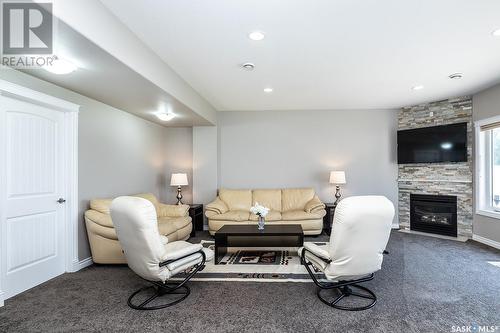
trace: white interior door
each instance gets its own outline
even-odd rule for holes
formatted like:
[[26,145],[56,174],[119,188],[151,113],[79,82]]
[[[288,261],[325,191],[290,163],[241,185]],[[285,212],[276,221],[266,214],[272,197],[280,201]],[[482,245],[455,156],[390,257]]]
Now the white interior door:
[[6,299],[65,272],[65,244],[64,239],[65,203],[57,200],[65,197],[64,156],[64,113],[59,111],[11,98],[0,96],[0,128],[3,156],[3,170],[5,178],[4,203],[4,211],[1,215],[1,233],[3,289]]

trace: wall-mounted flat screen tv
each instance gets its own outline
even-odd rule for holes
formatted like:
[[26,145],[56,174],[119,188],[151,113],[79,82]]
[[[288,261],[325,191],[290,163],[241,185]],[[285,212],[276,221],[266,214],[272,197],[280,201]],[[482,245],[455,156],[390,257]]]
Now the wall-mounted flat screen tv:
[[457,123],[455,124],[438,126],[398,131],[398,164],[417,163],[431,163],[454,162],[467,162],[467,123]]

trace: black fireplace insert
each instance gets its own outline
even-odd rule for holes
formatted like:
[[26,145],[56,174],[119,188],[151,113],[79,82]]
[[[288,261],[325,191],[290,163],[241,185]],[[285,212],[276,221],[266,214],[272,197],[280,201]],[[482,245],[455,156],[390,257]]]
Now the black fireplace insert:
[[430,195],[410,194],[410,229],[417,231],[457,237],[457,196]]

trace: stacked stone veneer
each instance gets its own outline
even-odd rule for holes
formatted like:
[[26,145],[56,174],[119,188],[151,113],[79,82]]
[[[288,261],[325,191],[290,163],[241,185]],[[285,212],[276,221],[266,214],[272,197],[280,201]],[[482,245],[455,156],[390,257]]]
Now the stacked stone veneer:
[[400,164],[398,170],[399,206],[399,222],[402,229],[410,229],[410,193],[419,194],[444,195],[457,196],[457,227],[459,236],[472,237],[472,224],[473,210],[472,195],[473,191],[472,182],[472,98],[467,96],[437,102],[402,108],[398,115],[398,129],[400,130],[467,122],[468,147],[467,151],[468,161],[457,163]]

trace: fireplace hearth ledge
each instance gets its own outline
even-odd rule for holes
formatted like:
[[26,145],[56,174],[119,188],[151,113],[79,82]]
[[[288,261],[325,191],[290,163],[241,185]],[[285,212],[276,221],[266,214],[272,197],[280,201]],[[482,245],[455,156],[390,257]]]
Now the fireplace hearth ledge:
[[458,235],[457,237],[446,236],[442,235],[429,233],[411,230],[409,229],[402,228],[398,230],[400,232],[419,235],[432,237],[437,238],[450,240],[462,242],[466,242],[469,238],[467,237]]

